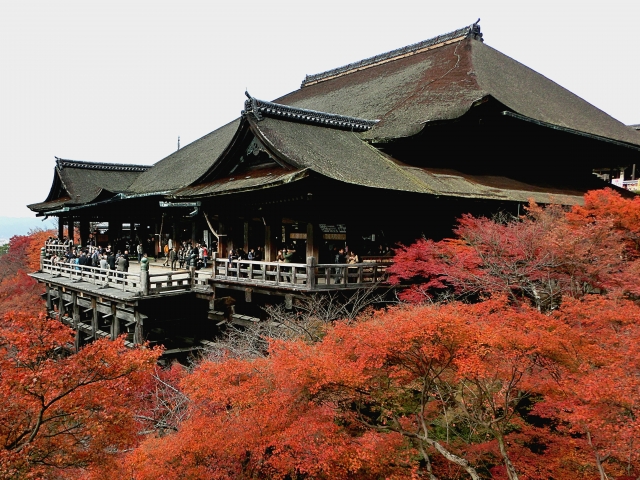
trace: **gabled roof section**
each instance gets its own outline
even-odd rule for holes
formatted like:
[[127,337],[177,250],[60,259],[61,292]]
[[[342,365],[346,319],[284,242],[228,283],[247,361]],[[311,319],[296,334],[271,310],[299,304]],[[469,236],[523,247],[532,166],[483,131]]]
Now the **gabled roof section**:
[[149,193],[165,193],[185,187],[194,183],[205,174],[211,166],[226,149],[234,137],[240,124],[240,119],[236,119],[173,153],[155,164],[152,168],[138,177],[131,186],[131,191],[138,194]]
[[361,70],[419,53],[448,44],[456,42],[468,37],[474,38],[483,42],[478,19],[476,23],[449,33],[384,53],[340,67],[316,74],[306,76],[301,85],[301,88],[344,75],[354,71]]
[[434,193],[424,183],[409,175],[392,160],[351,132],[270,118],[266,118],[260,122],[252,122],[252,129],[264,144],[287,162],[301,169],[308,169],[322,175],[342,182],[376,188],[424,193]]
[[421,131],[427,123],[457,119],[484,98],[493,97],[518,114],[543,122],[640,146],[640,135],[620,122],[549,79],[483,43],[477,23],[446,35],[309,77],[303,82],[304,87],[273,101],[290,107],[332,112],[342,115],[381,120],[373,128],[361,134],[362,138],[375,142],[382,142],[415,135]]
[[74,206],[89,203],[100,197],[108,197],[120,193],[125,193],[129,191],[129,187],[140,174],[149,170],[150,166],[141,165],[89,162],[63,159],[56,157],[56,165],[51,189],[45,202],[28,205],[33,211],[42,212],[50,211],[67,206]]

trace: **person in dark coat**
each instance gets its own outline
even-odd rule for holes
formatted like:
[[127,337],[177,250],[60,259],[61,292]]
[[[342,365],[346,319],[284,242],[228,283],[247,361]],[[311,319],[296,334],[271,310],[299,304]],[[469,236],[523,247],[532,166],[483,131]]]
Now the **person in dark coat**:
[[115,255],[113,251],[110,251],[107,257],[107,261],[109,265],[110,270],[115,270],[116,268],[116,259]]

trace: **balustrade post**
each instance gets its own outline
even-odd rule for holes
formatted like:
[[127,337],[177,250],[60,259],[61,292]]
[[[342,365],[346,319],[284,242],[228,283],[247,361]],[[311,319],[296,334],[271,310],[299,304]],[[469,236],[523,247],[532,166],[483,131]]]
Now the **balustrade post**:
[[213,252],[212,265],[212,278],[215,278],[216,274],[217,265],[217,261],[219,257],[219,253],[216,251],[217,252]]
[[145,296],[149,295],[150,284],[149,267],[149,261],[146,255],[141,258],[140,264],[140,283],[141,295]]
[[316,279],[315,275],[316,273],[316,269],[317,261],[315,256],[308,256],[307,259],[307,265],[306,269],[307,279],[307,285],[308,289],[315,289]]
[[46,249],[45,247],[41,247],[40,256],[40,272],[42,272],[44,267],[44,261],[46,257]]

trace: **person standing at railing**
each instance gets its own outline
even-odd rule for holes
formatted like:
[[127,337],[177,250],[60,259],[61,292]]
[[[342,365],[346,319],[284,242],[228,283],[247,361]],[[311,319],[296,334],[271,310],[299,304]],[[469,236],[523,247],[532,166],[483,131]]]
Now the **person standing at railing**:
[[178,270],[176,269],[177,257],[178,259],[177,245],[175,245],[171,250],[169,254],[170,266],[171,271]]
[[[282,252],[283,262],[286,263],[293,263],[296,252],[295,250],[290,250],[285,247]],[[285,281],[290,283],[292,279],[292,275],[283,275],[283,278]],[[286,269],[286,273],[292,273],[294,267],[290,267]]]
[[125,250],[123,256],[125,260],[125,272],[128,272],[129,266],[130,264],[129,259],[128,250]]
[[124,272],[128,271],[127,270],[127,260],[124,255],[120,255],[117,260],[116,270],[118,271],[117,276],[120,278],[124,278]]
[[138,262],[140,262],[142,258],[144,251],[142,244],[140,241],[137,247],[137,250]]
[[109,265],[110,270],[116,270],[116,257],[114,252],[113,251],[109,251],[107,258],[107,261]]
[[105,271],[110,269],[109,264],[105,255],[101,255],[99,265],[101,270]]
[[[359,258],[357,254],[351,250],[349,250],[349,252],[347,256],[347,264],[352,265],[360,263],[360,262]],[[347,282],[348,284],[349,280],[347,277]],[[348,268],[347,266],[347,270],[348,272]]]
[[206,268],[208,263],[208,259],[209,255],[208,250],[206,244],[203,244],[202,247],[203,264],[203,268]]
[[169,250],[170,252],[169,245],[167,244],[165,244],[163,248],[163,250],[165,258],[164,262],[162,266],[169,266],[168,261],[169,263]]
[[[347,259],[344,248],[340,248],[335,256],[335,263],[338,264],[343,264],[347,263]],[[343,268],[336,268],[336,284],[340,284],[342,279],[343,272]]]
[[85,270],[85,268],[83,267],[90,266],[90,258],[85,250],[84,249],[81,253],[77,263],[80,265],[80,270]]
[[186,251],[184,247],[180,247],[178,251],[178,257],[179,269],[183,269],[185,264],[186,258]]

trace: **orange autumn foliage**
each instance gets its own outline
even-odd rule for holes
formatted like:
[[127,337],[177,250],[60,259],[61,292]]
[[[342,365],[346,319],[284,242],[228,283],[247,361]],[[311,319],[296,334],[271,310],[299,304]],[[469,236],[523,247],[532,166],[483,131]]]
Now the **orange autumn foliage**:
[[89,465],[106,465],[114,461],[116,452],[132,447],[138,439],[135,412],[142,404],[142,398],[136,389],[145,384],[159,354],[159,350],[142,349],[134,350],[125,347],[122,339],[113,342],[102,340],[88,345],[77,353],[71,354],[75,332],[59,322],[37,313],[44,306],[39,294],[43,289],[26,273],[39,269],[40,249],[51,232],[37,231],[25,236],[11,237],[8,253],[0,258],[0,382],[0,479],[50,478],[70,478]]
[[[621,373],[622,359],[638,354],[639,309],[629,301],[599,297],[566,303],[550,316],[526,306],[515,308],[503,297],[472,305],[458,304],[401,307],[364,316],[355,323],[339,323],[329,328],[323,340],[316,344],[288,341],[273,342],[268,358],[202,363],[182,381],[182,390],[189,397],[188,417],[174,434],[146,439],[109,478],[126,474],[135,479],[166,478],[412,478],[430,474],[437,478],[478,478],[562,479],[593,478],[598,469],[590,442],[600,448],[607,473],[620,475],[639,466],[631,448],[640,438],[636,425],[625,426],[625,414],[637,414],[629,402],[612,404],[612,391],[597,389],[600,372]],[[635,381],[640,365],[628,364],[628,378],[620,382],[632,403],[639,397]],[[605,347],[613,353],[603,356],[602,332],[609,331]],[[622,322],[626,326],[618,338],[611,325]],[[585,331],[582,319],[587,311],[592,325]],[[611,431],[625,431],[614,442]],[[599,368],[589,368],[597,354]],[[615,350],[627,336],[622,350]]]
[[623,295],[640,296],[640,288],[636,281],[640,268],[640,263],[636,262],[640,251],[640,199],[625,199],[611,189],[591,192],[585,196],[585,206],[566,211],[558,207],[542,208],[534,204],[529,205],[527,214],[519,219],[500,219],[476,218],[466,214],[460,219],[453,238],[438,242],[422,239],[409,246],[401,246],[397,249],[393,266],[389,268],[392,284],[408,286],[400,296],[413,303],[424,301],[440,294],[452,294],[458,298],[475,299],[498,293],[506,295],[514,302],[528,302],[543,310],[554,309],[564,297],[579,298],[590,293],[607,292]]
[[8,312],[13,309],[18,309],[36,314],[41,310],[41,304],[39,296],[43,291],[42,287],[27,274],[38,270],[40,263],[40,250],[47,238],[52,235],[51,231],[36,230],[25,236],[15,236],[10,239],[8,252],[0,257],[0,315]]

